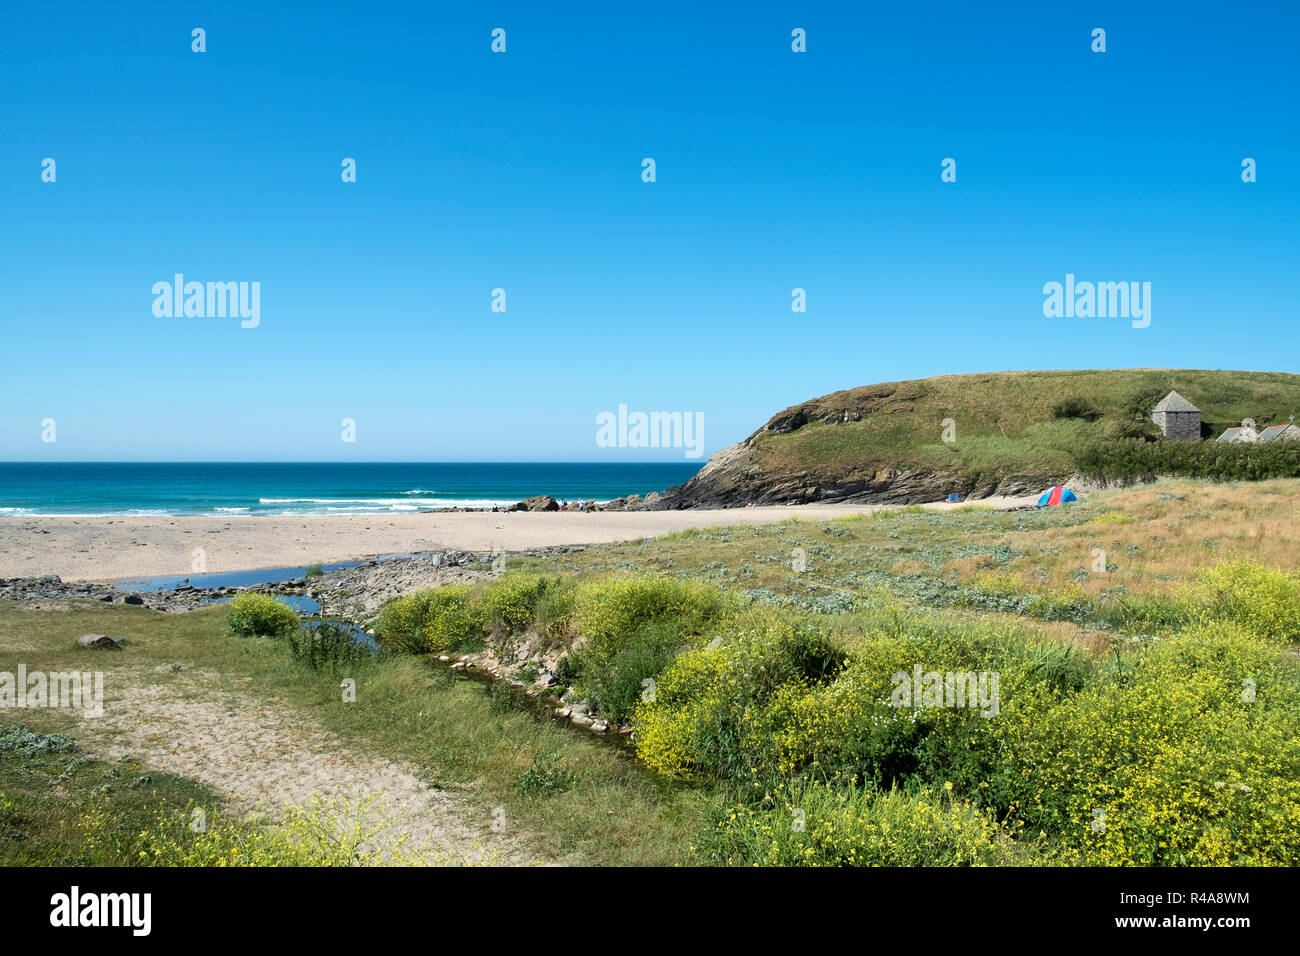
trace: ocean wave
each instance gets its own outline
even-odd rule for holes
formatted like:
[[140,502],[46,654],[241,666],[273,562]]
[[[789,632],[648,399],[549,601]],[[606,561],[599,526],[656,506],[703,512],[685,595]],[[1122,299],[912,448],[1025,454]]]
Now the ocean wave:
[[424,511],[440,511],[460,508],[489,509],[493,507],[504,508],[514,503],[515,499],[506,500],[484,499],[428,499],[413,501],[395,501],[384,499],[376,499],[367,504],[328,499],[314,507],[284,508],[262,512],[273,515],[315,516],[349,514],[409,514]]
[[413,502],[408,498],[257,498],[258,505],[406,505],[437,502],[438,498],[429,498],[422,502]]
[[251,509],[247,507],[224,507],[214,506],[213,510],[218,512],[229,513],[238,513],[247,512]]
[[114,518],[137,517],[173,517],[193,513],[167,510],[154,510],[133,509],[125,510],[90,512],[43,512],[31,510],[25,516],[36,518]]

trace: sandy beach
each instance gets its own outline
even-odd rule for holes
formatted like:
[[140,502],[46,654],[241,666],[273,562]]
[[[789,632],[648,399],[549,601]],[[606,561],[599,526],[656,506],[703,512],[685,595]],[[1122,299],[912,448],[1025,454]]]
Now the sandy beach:
[[[130,577],[192,573],[196,550],[201,548],[206,572],[216,572],[350,560],[386,554],[454,548],[469,551],[518,550],[561,545],[589,544],[652,537],[683,529],[779,521],[794,517],[820,520],[870,512],[893,506],[817,504],[710,510],[627,512],[460,512],[415,514],[229,518],[188,516],[126,517],[0,517],[0,578],[55,574],[66,580],[108,581]],[[988,498],[974,503],[991,507],[1024,503],[1024,499]],[[940,502],[925,507],[947,509],[960,506]]]

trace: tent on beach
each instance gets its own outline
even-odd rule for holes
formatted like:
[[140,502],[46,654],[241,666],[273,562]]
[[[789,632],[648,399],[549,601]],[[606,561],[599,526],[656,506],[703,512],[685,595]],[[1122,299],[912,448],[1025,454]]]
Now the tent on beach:
[[1038,506],[1056,506],[1066,502],[1073,502],[1078,500],[1074,492],[1063,485],[1057,485],[1043,493],[1038,502]]

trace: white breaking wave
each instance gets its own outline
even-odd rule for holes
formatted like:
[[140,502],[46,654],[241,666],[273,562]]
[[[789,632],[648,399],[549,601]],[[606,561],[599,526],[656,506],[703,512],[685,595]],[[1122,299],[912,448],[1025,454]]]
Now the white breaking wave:
[[[408,498],[257,498],[258,505],[411,505],[412,501]],[[437,503],[438,498],[428,498],[425,502],[415,501],[416,505],[423,503]]]

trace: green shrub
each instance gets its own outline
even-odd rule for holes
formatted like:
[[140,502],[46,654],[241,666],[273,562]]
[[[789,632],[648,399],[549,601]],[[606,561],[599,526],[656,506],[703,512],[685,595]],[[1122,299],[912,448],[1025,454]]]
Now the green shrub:
[[616,576],[585,581],[579,585],[575,598],[573,620],[577,630],[597,651],[612,653],[626,636],[634,633],[644,624],[654,621],[665,621],[672,625],[682,637],[701,635],[720,620],[729,606],[721,590],[703,582],[651,577]]
[[1089,399],[1083,396],[1074,395],[1061,398],[1051,408],[1053,419],[1070,419],[1075,418],[1090,421],[1095,421],[1101,417],[1101,411],[1095,407]]
[[382,610],[375,624],[376,640],[384,649],[410,653],[437,653],[480,647],[486,637],[493,634],[509,638],[522,633],[536,625],[546,631],[549,639],[554,640],[567,634],[573,587],[565,578],[528,573],[510,573],[480,585],[462,584],[448,585],[390,601]]
[[486,629],[498,627],[508,635],[518,634],[533,624],[537,614],[537,607],[544,593],[558,582],[557,578],[549,578],[536,574],[509,573],[495,579],[477,591],[472,602],[475,613]]
[[911,795],[896,790],[881,792],[866,788],[833,788],[817,785],[792,791],[782,787],[772,796],[770,809],[760,805],[731,806],[717,815],[713,826],[696,851],[710,865],[817,866],[970,866],[1009,865],[1020,861],[1010,837],[987,812],[929,791]]
[[465,583],[445,586],[390,601],[381,612],[375,623],[376,642],[386,650],[410,653],[440,653],[477,644],[483,637],[482,622],[473,612],[469,602],[474,587]]
[[[957,627],[915,614],[884,613],[847,654],[796,618],[772,619],[717,648],[694,650],[679,656],[659,679],[654,700],[641,703],[636,712],[638,754],[655,769],[672,774],[702,772],[733,780],[772,779],[794,775],[816,780],[859,781],[884,787],[954,782],[965,794],[976,794],[993,758],[985,742],[1002,699],[1044,696],[1056,701],[1076,692],[1097,676],[1096,662],[1070,645],[1026,645],[1022,636],[982,624]],[[924,672],[985,674],[983,690],[991,699],[962,706],[895,706],[895,674],[912,674],[918,665]],[[992,699],[996,674],[998,702]]]
[[1300,477],[1300,442],[1248,443],[1223,443],[1212,441],[1146,441],[1139,439],[1117,438],[1087,443],[1073,454],[1074,467],[1084,476],[1106,480],[1127,480],[1169,475],[1217,480],[1262,480],[1276,478]]
[[557,579],[554,586],[547,587],[540,597],[536,611],[536,627],[548,646],[567,640],[573,636],[573,614],[576,590],[572,583],[564,579]]
[[240,636],[282,636],[296,630],[299,625],[299,617],[293,609],[269,595],[257,593],[244,593],[235,597],[231,603],[228,618],[228,625],[231,633]]
[[836,673],[845,656],[825,635],[791,614],[764,608],[748,611],[734,621],[733,637],[720,643],[685,651],[658,677],[652,693],[636,705],[637,754],[654,769],[671,774],[703,771],[728,779],[749,781],[756,769],[770,774],[777,763],[769,710],[772,700],[782,693],[801,692]]
[[[844,786],[874,785],[877,790],[951,787],[952,796],[994,813],[1008,829],[1069,862],[1090,865],[1297,865],[1300,853],[1300,664],[1275,645],[1277,632],[1215,619],[1206,610],[1200,619],[1114,658],[1094,657],[1069,644],[1026,643],[1022,635],[980,623],[956,624],[914,615],[873,625],[838,663],[818,673],[796,664],[803,635],[798,619],[775,619],[718,646],[692,649],[675,658],[658,680],[653,698],[636,707],[637,753],[653,768],[670,774],[709,773],[790,807],[804,804],[782,792],[843,792]],[[990,717],[979,707],[893,707],[891,675],[920,665],[924,671],[998,673],[999,705]],[[774,829],[776,818],[745,799],[713,847],[713,861],[791,862],[810,846]],[[832,816],[827,838],[812,845],[812,859],[828,863],[863,845],[853,827],[871,828],[870,818]],[[1261,600],[1283,584],[1270,574],[1259,577]],[[1256,579],[1237,569],[1230,580]]]
[[643,681],[653,678],[666,668],[682,648],[682,638],[674,627],[664,621],[653,621],[643,625],[624,637],[609,653],[595,654],[588,644],[572,654],[572,665],[576,670],[576,688],[579,694],[589,699],[595,711],[619,723],[630,718],[644,691]]
[[345,667],[355,667],[369,661],[374,653],[366,644],[357,643],[355,632],[337,623],[325,620],[315,620],[306,623],[295,631],[289,632],[288,639],[293,659],[314,669]]
[[1191,593],[1191,600],[1207,608],[1214,617],[1234,622],[1244,630],[1262,639],[1283,644],[1300,643],[1300,577],[1252,562],[1241,560],[1200,571],[1198,581]]
[[1045,832],[1070,850],[1076,862],[1089,865],[1296,865],[1300,858],[1300,696],[1297,665],[1278,650],[1224,622],[1204,622],[1137,654],[1128,664],[1069,698],[1040,694],[1007,699],[984,740],[990,766],[984,800],[1026,832]]
[[323,567],[320,563],[316,563],[309,566],[305,569],[304,576],[305,579],[309,579],[321,576],[324,574]]
[[565,624],[584,639],[580,649],[571,655],[571,665],[578,670],[576,687],[602,713],[617,721],[628,719],[642,692],[642,682],[659,674],[680,649],[691,644],[720,623],[730,605],[720,588],[707,583],[664,578],[617,576],[581,582],[574,595],[572,611]]
[[548,796],[568,791],[573,786],[574,774],[562,766],[554,756],[545,758],[539,757],[533,765],[519,774],[516,786],[519,793],[524,796]]

